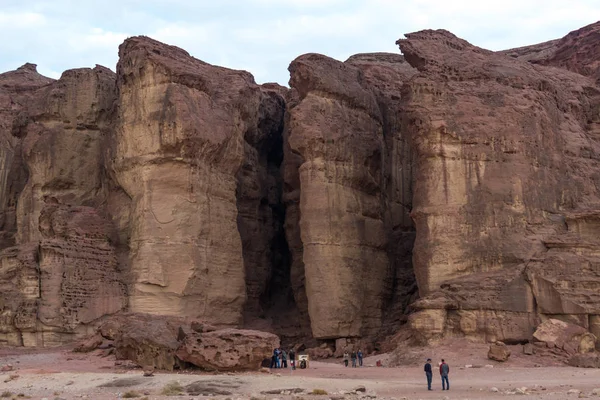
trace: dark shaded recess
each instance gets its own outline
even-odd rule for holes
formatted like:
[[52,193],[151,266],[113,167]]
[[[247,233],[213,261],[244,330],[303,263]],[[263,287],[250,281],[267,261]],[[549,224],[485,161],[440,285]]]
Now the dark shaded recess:
[[16,245],[17,221],[16,213],[19,196],[24,189],[29,178],[29,172],[27,166],[22,157],[22,147],[20,142],[14,149],[14,153],[10,169],[7,175],[7,180],[5,204],[0,205],[0,250]]
[[[416,231],[410,215],[413,200],[412,179],[413,156],[409,138],[411,134],[402,124],[402,99],[395,95],[389,97],[375,89],[376,96],[381,113],[384,141],[383,165],[382,170],[383,190],[382,195],[383,207],[387,209],[385,223],[388,241],[387,251],[390,262],[385,294],[383,301],[382,327],[379,335],[379,339],[395,334],[400,327],[407,322],[409,305],[418,298],[418,288],[413,267],[413,249],[416,236]],[[394,225],[394,219],[391,214],[393,203],[401,203],[404,213],[401,224]],[[401,198],[397,198],[397,182],[393,183],[392,176],[400,167],[403,172]],[[393,159],[394,143],[400,147],[400,159]]]
[[244,312],[245,326],[274,332],[283,337],[287,329],[283,326],[291,313],[295,314],[296,306],[292,290],[290,276],[291,256],[284,229],[286,208],[282,201],[283,181],[280,167],[283,161],[283,133],[285,109],[285,101],[278,93],[266,91],[263,95],[259,111],[259,122],[257,128],[248,130],[245,134],[246,155],[244,164],[237,175],[237,185],[238,228],[241,237],[248,297]]
[[283,139],[282,135],[283,123],[281,129],[278,133],[267,155],[268,175],[276,177],[277,187],[276,191],[279,202],[275,203],[269,205],[273,218],[273,234],[270,246],[271,275],[265,290],[259,299],[263,310],[277,309],[281,305],[284,309],[295,307],[295,302],[291,286],[290,272],[291,260],[291,255],[286,236],[284,227],[286,208],[282,201],[283,183],[280,166],[283,160]]

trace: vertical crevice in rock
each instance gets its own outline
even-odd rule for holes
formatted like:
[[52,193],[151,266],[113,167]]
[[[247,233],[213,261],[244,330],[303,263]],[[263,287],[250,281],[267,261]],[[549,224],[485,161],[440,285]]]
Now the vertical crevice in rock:
[[310,317],[308,311],[308,300],[306,288],[305,266],[303,256],[304,249],[301,235],[300,224],[301,215],[300,210],[300,198],[301,188],[299,170],[305,159],[296,151],[292,149],[289,142],[291,130],[290,123],[291,116],[289,110],[297,105],[299,101],[297,90],[291,89],[286,95],[286,112],[284,120],[283,143],[283,162],[281,166],[281,172],[283,179],[282,201],[285,208],[285,216],[284,227],[286,239],[290,253],[290,272],[291,290],[297,309],[296,328],[300,335],[307,337],[312,337]]
[[418,72],[410,66],[401,55],[385,53],[368,53],[351,56],[346,62],[362,70],[362,84],[374,93],[382,118],[382,131],[383,139],[380,175],[382,190],[380,202],[383,213],[384,228],[386,233],[386,247],[389,263],[382,295],[382,326],[377,336],[381,338],[394,333],[406,320],[407,307],[414,299],[417,294],[417,288],[413,268],[412,257],[415,235],[415,227],[410,216],[413,198],[413,165],[414,161],[409,139],[410,132],[402,128],[402,86]]
[[244,308],[245,326],[274,331],[284,338],[298,336],[299,330],[297,326],[298,314],[292,287],[291,272],[291,255],[285,231],[286,207],[283,197],[284,179],[282,175],[282,164],[284,156],[284,141],[283,137],[285,106],[284,96],[287,89],[274,85],[263,85],[259,114],[258,126],[246,132],[245,138],[244,162],[237,175],[237,188],[236,193],[238,213],[237,219],[242,245],[248,297]]
[[22,157],[22,146],[21,141],[12,139],[13,144],[8,143],[9,139],[0,144],[0,250],[12,246],[16,245],[17,223],[17,207],[18,199],[28,180],[28,171]]

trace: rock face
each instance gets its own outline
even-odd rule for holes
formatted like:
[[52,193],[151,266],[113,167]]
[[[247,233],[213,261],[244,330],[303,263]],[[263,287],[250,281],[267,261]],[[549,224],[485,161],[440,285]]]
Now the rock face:
[[411,326],[429,340],[450,333],[495,340],[516,341],[530,339],[541,316],[561,315],[565,319],[577,320],[586,329],[599,310],[597,301],[598,275],[594,268],[582,267],[598,263],[593,249],[598,230],[592,228],[600,198],[597,182],[599,149],[595,134],[599,91],[593,79],[561,69],[540,66],[478,48],[445,31],[421,31],[398,41],[407,61],[420,72],[404,87],[403,108],[405,129],[409,134],[415,161],[412,215],[417,233],[413,254],[414,268],[421,298],[413,307],[418,311],[411,318]]
[[132,38],[121,46],[118,68],[119,111],[115,136],[116,146],[114,166],[117,180],[132,200],[130,247],[130,266],[134,281],[129,296],[131,311],[186,316],[202,316],[226,325],[236,325],[242,322],[242,310],[246,297],[241,238],[237,230],[236,183],[235,176],[242,164],[244,155],[244,134],[257,126],[261,92],[249,74],[211,66],[189,56],[185,51],[143,38]]
[[125,288],[117,259],[119,243],[116,231],[105,212],[108,195],[108,184],[103,169],[103,149],[110,119],[110,110],[115,99],[115,74],[103,67],[66,71],[59,80],[53,81],[38,75],[33,64],[27,64],[17,70],[0,76],[3,103],[1,136],[3,143],[0,150],[2,170],[2,246],[0,250],[0,342],[10,345],[49,346],[62,344],[88,332],[93,322],[126,306]]
[[[318,54],[301,55],[290,64],[290,90],[274,84],[257,85],[250,73],[213,66],[194,58],[181,49],[143,37],[130,38],[121,45],[116,75],[104,67],[66,71],[58,81],[40,76],[32,63],[0,76],[0,344],[35,346],[60,345],[94,330],[108,316],[122,310],[203,321],[222,333],[183,331],[187,346],[148,337],[147,353],[121,350],[144,363],[157,355],[159,367],[174,366],[175,352],[208,368],[249,368],[273,342],[273,337],[244,335],[221,328],[251,328],[281,333],[285,343],[317,348],[322,344],[334,354],[359,344],[365,349],[406,322],[416,338],[425,342],[458,335],[492,342],[525,343],[544,331],[546,325],[573,324],[582,335],[576,345],[565,339],[568,351],[591,351],[600,332],[600,254],[600,128],[599,22],[547,43],[501,52],[485,51],[443,30],[412,33],[397,42],[404,54],[360,53],[343,62]],[[127,343],[129,333],[105,324],[102,333]],[[212,346],[225,346],[230,340],[241,345],[241,352],[210,353]],[[171,335],[176,324],[156,328]]]
[[503,51],[503,53],[515,58],[532,62],[538,64],[559,67],[596,79],[600,79],[600,48],[597,43],[600,38],[600,25],[595,23],[574,31],[570,33],[563,38],[536,45]]
[[284,164],[287,189],[288,208],[294,211],[288,215],[288,237],[293,246],[294,267],[303,280],[293,286],[305,289],[312,331],[316,338],[328,339],[371,335],[381,328],[384,308],[393,296],[398,281],[410,279],[412,272],[407,266],[412,245],[412,224],[408,216],[411,189],[410,170],[403,169],[410,161],[394,120],[387,117],[388,94],[384,79],[394,80],[388,85],[400,85],[412,70],[400,59],[384,55],[364,55],[342,63],[319,54],[309,54],[295,59],[290,66],[292,94],[288,104],[288,118],[285,138],[289,147]]

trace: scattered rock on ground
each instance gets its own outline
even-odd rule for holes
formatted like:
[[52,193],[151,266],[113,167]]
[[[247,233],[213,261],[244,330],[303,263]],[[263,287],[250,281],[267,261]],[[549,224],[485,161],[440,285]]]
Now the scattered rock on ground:
[[511,352],[508,348],[504,343],[496,343],[491,345],[490,345],[488,353],[488,358],[496,361],[503,362],[507,361],[511,354]]
[[534,347],[531,343],[527,343],[523,345],[523,353],[527,355],[533,355],[535,352]]

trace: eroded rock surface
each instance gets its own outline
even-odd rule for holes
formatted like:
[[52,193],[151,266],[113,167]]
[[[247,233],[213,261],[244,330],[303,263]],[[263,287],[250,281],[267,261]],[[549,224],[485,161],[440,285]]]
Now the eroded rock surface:
[[286,198],[292,211],[288,216],[288,237],[293,245],[294,267],[303,272],[312,333],[317,338],[329,339],[372,335],[381,328],[383,313],[400,280],[411,278],[413,270],[405,264],[410,259],[412,225],[407,210],[410,206],[410,159],[390,110],[396,99],[389,93],[414,71],[396,55],[374,54],[357,56],[343,63],[318,54],[308,54],[295,59],[290,66],[292,94],[288,103],[288,118],[285,137],[289,148],[284,166],[288,184]]
[[186,335],[181,346],[176,354],[179,359],[206,370],[231,371],[258,370],[263,360],[270,358],[274,349],[280,346],[279,338],[275,334],[250,330],[226,329],[203,333],[192,332]]
[[116,359],[129,360],[146,369],[171,370],[185,367],[189,365],[206,370],[235,371],[258,370],[262,361],[270,356],[275,348],[280,346],[279,337],[271,333],[251,330],[229,329],[216,329],[199,321],[181,317],[134,313],[128,313],[112,317],[99,327],[98,335],[113,337]]
[[398,41],[407,61],[420,72],[404,87],[403,108],[405,128],[409,133],[415,160],[413,208],[411,214],[415,222],[417,235],[413,252],[415,273],[422,298],[414,307],[421,310],[410,319],[413,327],[430,338],[452,332],[493,340],[517,341],[531,338],[540,316],[534,305],[544,314],[559,314],[586,322],[597,313],[597,270],[582,266],[596,263],[596,256],[585,249],[590,241],[595,211],[600,203],[597,180],[599,145],[595,135],[599,91],[593,79],[561,69],[540,66],[475,47],[445,31],[421,31]]
[[[143,37],[129,38],[120,48],[117,75],[103,67],[67,71],[56,81],[38,75],[32,63],[0,76],[0,344],[35,346],[61,344],[89,332],[108,315],[124,310],[198,319],[217,327],[246,327],[279,332],[291,343],[317,348],[321,344],[302,339],[310,335],[336,354],[349,345],[367,348],[376,339],[394,333],[404,321],[423,343],[454,334],[492,342],[521,343],[531,340],[540,322],[558,320],[580,327],[587,341],[560,351],[591,351],[600,332],[600,254],[600,149],[599,26],[598,22],[547,43],[499,52],[480,49],[444,30],[411,33],[397,43],[404,54],[362,53],[341,62],[319,54],[303,54],[290,64],[290,90],[274,84],[257,85],[250,73],[213,66],[192,57],[184,50]],[[220,363],[216,354],[202,357],[207,368],[244,368],[250,349]],[[230,339],[190,328],[184,336],[205,335],[216,343]],[[174,365],[174,341],[160,363]],[[207,349],[187,343],[194,358]],[[118,328],[104,325],[105,334],[117,338]]]
[[[5,141],[1,147],[3,171],[10,170],[10,178],[2,181],[3,210],[3,245],[0,254],[0,283],[3,287],[0,304],[0,340],[10,345],[49,346],[62,344],[89,332],[94,322],[127,306],[125,287],[117,259],[118,235],[104,209],[108,194],[103,162],[105,139],[110,123],[110,111],[115,98],[115,74],[103,67],[67,71],[56,81],[41,77],[31,63],[2,76],[2,92],[13,105],[10,110],[3,110],[1,136]],[[11,129],[5,128],[11,122]]]

